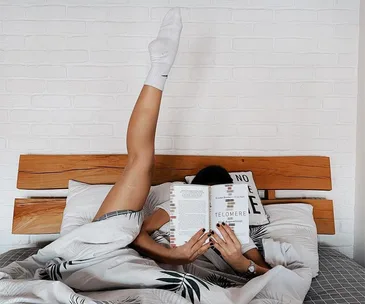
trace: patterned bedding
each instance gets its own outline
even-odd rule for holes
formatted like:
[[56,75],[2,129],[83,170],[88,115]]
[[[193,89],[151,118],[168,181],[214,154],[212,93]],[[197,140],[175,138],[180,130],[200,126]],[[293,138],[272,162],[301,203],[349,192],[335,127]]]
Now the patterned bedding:
[[320,246],[319,250],[320,264],[320,271],[319,276],[313,279],[311,287],[304,303],[309,304],[336,303],[340,304],[355,303],[365,303],[365,269],[355,262],[344,255],[333,249]]
[[[320,246],[319,250],[320,262],[320,275],[313,280],[311,287],[304,304],[316,304],[331,303],[335,304],[352,303],[365,303],[365,269],[349,258],[335,250],[326,247]],[[1,255],[0,256],[0,268],[5,266],[14,261],[22,260],[37,252],[39,248],[33,247],[31,248],[24,248],[11,250]]]

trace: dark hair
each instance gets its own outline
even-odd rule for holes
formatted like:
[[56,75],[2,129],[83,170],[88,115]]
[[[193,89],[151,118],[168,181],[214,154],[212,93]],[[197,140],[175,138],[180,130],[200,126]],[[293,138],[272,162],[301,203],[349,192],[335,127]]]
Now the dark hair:
[[191,184],[211,185],[220,184],[226,184],[233,183],[233,181],[231,177],[226,169],[220,166],[216,165],[211,165],[199,171],[195,177],[192,181]]

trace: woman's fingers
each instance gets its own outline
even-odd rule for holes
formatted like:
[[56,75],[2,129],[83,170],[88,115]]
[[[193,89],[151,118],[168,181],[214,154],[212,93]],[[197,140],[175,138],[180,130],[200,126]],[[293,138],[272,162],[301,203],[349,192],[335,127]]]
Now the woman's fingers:
[[217,223],[217,228],[222,235],[225,241],[228,245],[231,245],[235,243],[233,241],[227,232],[226,231],[221,224]]
[[215,234],[212,230],[212,234],[211,237],[214,241],[222,246],[225,245],[225,241],[216,233]]
[[187,243],[191,248],[195,245],[204,234],[206,230],[203,228],[201,229],[191,237],[191,238]]
[[217,248],[219,247],[219,250],[222,254],[227,252],[226,251],[227,244],[222,240],[217,233],[214,233],[210,238],[211,243]]
[[204,254],[210,247],[211,246],[209,242],[208,243],[202,246],[197,250],[195,252],[191,258],[192,262],[193,261],[199,257],[200,256]]
[[220,252],[223,257],[225,257],[226,253],[225,249],[218,243],[213,240],[213,246]]
[[229,236],[230,238],[236,246],[240,246],[241,248],[241,244],[240,242],[236,236],[234,232],[229,225],[228,225],[223,222],[222,223],[221,227],[226,231],[226,232]]
[[191,248],[193,249],[191,250],[193,254],[201,248],[208,239],[210,235],[210,233],[205,233]]

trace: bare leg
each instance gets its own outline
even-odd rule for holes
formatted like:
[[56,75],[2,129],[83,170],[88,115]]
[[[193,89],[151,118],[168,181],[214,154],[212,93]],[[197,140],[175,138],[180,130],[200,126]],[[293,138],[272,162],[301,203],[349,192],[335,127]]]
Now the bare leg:
[[109,212],[120,210],[132,210],[137,211],[142,209],[150,189],[154,162],[154,146],[155,134],[160,105],[161,101],[162,91],[150,86],[144,86],[142,90],[132,113],[128,127],[127,138],[128,163],[121,177],[112,188],[99,210],[95,218],[97,218]]
[[162,24],[158,37],[150,44],[150,49],[152,65],[150,73],[135,105],[130,120],[127,133],[127,140],[128,162],[126,167],[121,177],[113,187],[105,199],[95,217],[96,219],[109,212],[121,210],[129,210],[138,211],[142,209],[150,189],[154,164],[155,134],[161,101],[163,86],[176,55],[181,29],[181,18],[179,10],[173,9],[166,16]]

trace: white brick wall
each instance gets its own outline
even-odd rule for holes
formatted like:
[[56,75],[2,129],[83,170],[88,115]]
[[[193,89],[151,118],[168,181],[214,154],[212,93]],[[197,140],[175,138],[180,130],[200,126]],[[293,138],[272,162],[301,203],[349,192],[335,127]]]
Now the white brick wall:
[[356,170],[355,211],[355,225],[354,229],[355,233],[354,244],[354,259],[363,266],[365,266],[365,224],[364,220],[365,212],[365,203],[364,205],[365,191],[364,185],[365,177],[365,140],[363,134],[365,127],[365,119],[364,121],[365,113],[365,90],[364,86],[365,78],[365,61],[362,55],[365,50],[365,40],[364,36],[365,30],[365,3],[362,1],[360,9],[360,24],[359,59],[358,70],[359,74],[358,83],[359,83],[357,125],[357,147]]
[[[337,234],[320,238],[351,256],[353,252],[353,238],[357,84],[358,28],[359,0],[148,0],[78,0],[0,1],[0,251],[19,245],[37,241],[43,237],[11,235],[12,206],[14,197],[30,194],[15,189],[19,153],[125,153],[125,134],[130,113],[149,67],[147,45],[157,33],[160,21],[170,6],[183,6],[184,28],[176,63],[166,88],[157,135],[157,153],[183,154],[254,155],[327,155],[331,157],[334,190],[326,196],[334,199]],[[302,195],[300,190],[293,194]]]

